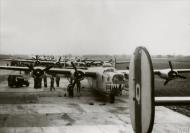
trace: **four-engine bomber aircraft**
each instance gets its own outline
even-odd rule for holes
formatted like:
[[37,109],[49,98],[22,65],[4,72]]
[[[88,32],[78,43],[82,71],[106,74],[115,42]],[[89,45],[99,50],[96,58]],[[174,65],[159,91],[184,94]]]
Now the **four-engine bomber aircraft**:
[[190,69],[173,69],[173,67],[171,61],[169,61],[169,63],[170,69],[166,69],[154,70],[154,74],[158,75],[160,78],[165,79],[164,85],[165,85],[170,81],[177,78],[186,79],[186,77],[182,75],[179,74],[184,73],[190,73]]
[[[110,101],[114,103],[114,98],[116,94],[120,91],[124,89],[126,79],[128,79],[129,74],[129,70],[117,70],[109,65],[106,64],[106,65],[98,67],[90,67],[87,69],[77,69],[74,63],[72,61],[71,64],[72,65],[74,69],[72,69],[52,68],[53,66],[42,67],[30,65],[25,66],[27,67],[6,66],[0,66],[0,69],[12,70],[21,71],[27,71],[31,72],[33,77],[37,79],[41,77],[46,73],[53,75],[60,74],[62,74],[66,76],[66,77],[70,77],[74,79],[74,83],[71,82],[72,86],[74,86],[78,80],[79,82],[84,79],[82,78],[87,78],[91,87],[97,89],[101,91],[107,92],[110,96]],[[187,77],[178,74],[181,73],[185,73],[190,72],[190,69],[173,69],[171,62],[169,62],[170,68],[171,69],[166,69],[154,70],[154,74],[155,74],[166,80],[164,84],[165,85],[170,81],[177,78],[181,78],[185,79]],[[115,64],[114,60],[112,64],[113,66]]]
[[[185,73],[190,73],[190,69],[173,69],[173,65],[172,65],[171,61],[167,61],[169,62],[169,67],[171,68],[165,69],[157,69],[153,70],[154,74],[159,76],[161,78],[165,80],[164,85],[167,85],[169,81],[179,78],[184,79],[186,79],[186,77],[180,74]],[[117,64],[124,64],[129,63],[125,61],[121,61],[123,62],[117,62]],[[125,72],[125,71],[123,72],[128,75],[125,76],[127,76],[130,74]],[[129,69],[128,66],[127,69]],[[119,71],[122,72],[122,70]]]
[[[78,80],[79,82],[85,78],[85,76],[88,80],[91,87],[92,88],[100,90],[98,91],[103,91],[109,94],[110,96],[110,102],[114,102],[115,94],[123,89],[124,89],[125,81],[124,73],[127,74],[129,73],[128,70],[123,71],[121,72],[113,67],[107,66],[95,67],[91,67],[85,70],[86,69],[77,69],[77,68],[73,62],[71,62],[72,65],[74,69],[53,68],[51,67],[53,66],[42,67],[30,65],[25,66],[27,67],[8,66],[0,66],[0,69],[10,70],[21,71],[26,71],[31,72],[31,73],[35,80],[34,81],[34,82],[40,78],[45,74],[43,73],[52,74],[50,75],[62,74],[66,76],[66,77],[70,77],[74,79],[74,83],[72,83],[73,85],[74,86]],[[35,88],[41,88],[39,87],[41,86],[37,87]]]

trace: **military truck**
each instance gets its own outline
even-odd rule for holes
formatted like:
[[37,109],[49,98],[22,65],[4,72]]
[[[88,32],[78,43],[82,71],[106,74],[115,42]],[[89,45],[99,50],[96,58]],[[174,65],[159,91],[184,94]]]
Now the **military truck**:
[[28,79],[25,78],[21,75],[9,75],[8,78],[8,86],[11,87],[18,87],[16,88],[24,86],[29,86],[29,82]]

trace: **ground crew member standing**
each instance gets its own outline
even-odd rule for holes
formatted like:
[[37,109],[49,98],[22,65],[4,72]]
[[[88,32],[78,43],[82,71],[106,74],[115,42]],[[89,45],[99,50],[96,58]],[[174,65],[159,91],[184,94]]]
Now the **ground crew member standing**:
[[38,80],[38,87],[41,88],[42,86],[42,77],[39,77]]
[[34,77],[34,88],[37,89],[37,82],[38,82],[36,77]]
[[33,79],[34,77],[34,88],[36,89],[41,88],[42,78],[43,77],[38,77],[34,76]]
[[45,73],[43,78],[44,80],[44,87],[47,87],[47,75]]
[[60,77],[59,75],[56,75],[56,83],[57,87],[59,87]]
[[80,80],[76,80],[77,92],[78,96],[80,96],[80,92],[81,86]]
[[54,89],[55,92],[54,82],[54,79],[53,74],[50,79],[50,91],[52,91]]

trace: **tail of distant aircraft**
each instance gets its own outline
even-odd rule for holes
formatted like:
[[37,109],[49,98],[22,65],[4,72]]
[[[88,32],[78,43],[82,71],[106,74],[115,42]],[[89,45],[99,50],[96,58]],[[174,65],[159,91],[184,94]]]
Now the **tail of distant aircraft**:
[[116,68],[116,58],[117,57],[113,56],[112,63],[113,67]]

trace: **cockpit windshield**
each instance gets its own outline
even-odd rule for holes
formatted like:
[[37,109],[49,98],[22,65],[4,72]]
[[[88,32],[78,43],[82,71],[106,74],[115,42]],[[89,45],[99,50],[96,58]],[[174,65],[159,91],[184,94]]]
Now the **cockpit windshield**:
[[117,75],[114,75],[112,79],[113,83],[117,83],[116,84],[124,81],[124,76],[120,74],[115,74]]
[[111,68],[109,69],[104,70],[104,72],[114,72],[114,69]]

